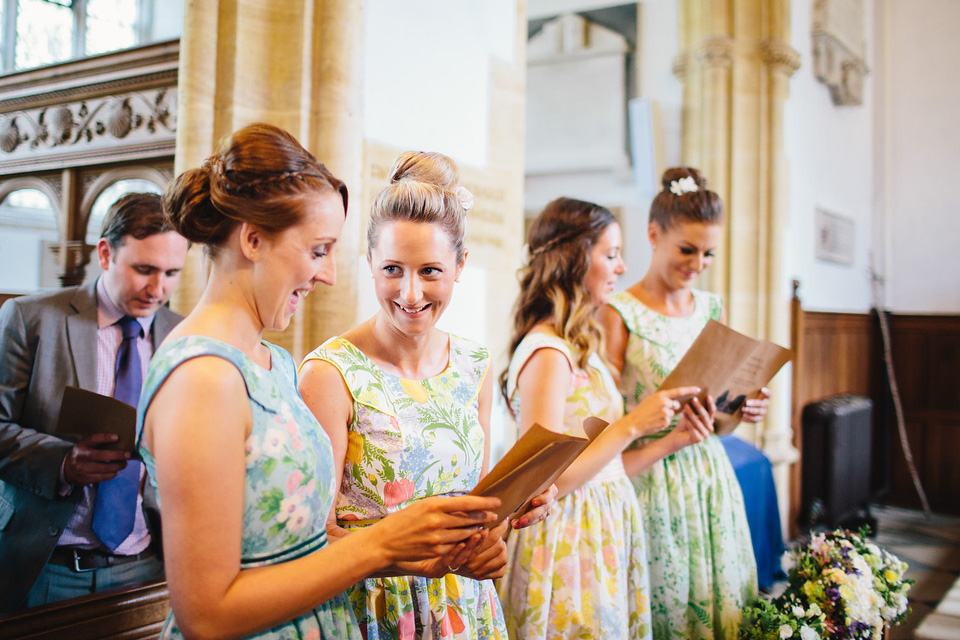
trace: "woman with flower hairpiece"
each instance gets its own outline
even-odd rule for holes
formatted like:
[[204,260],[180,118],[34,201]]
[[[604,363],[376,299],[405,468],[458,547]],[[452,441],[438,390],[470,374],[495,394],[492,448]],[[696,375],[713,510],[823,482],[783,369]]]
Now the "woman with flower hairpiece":
[[[489,455],[489,420],[492,397],[489,353],[481,345],[438,329],[435,325],[447,307],[468,256],[464,244],[467,211],[473,203],[469,191],[459,185],[458,169],[451,159],[439,153],[407,152],[398,157],[391,171],[390,183],[376,196],[369,223],[367,256],[381,309],[374,317],[317,348],[303,360],[300,393],[332,439],[340,494],[329,517],[328,534],[335,539],[348,539],[397,510],[435,495],[467,493],[487,470]],[[402,564],[403,576],[382,575],[359,582],[349,592],[366,640],[427,638],[442,639],[506,638],[503,615],[491,578],[500,577],[505,561],[505,521],[482,535],[477,552],[452,566],[435,560]],[[534,523],[546,515],[554,488],[535,498],[535,507],[514,521],[515,528]]]
[[[620,229],[609,209],[572,198],[560,198],[548,204],[529,230],[530,261],[521,272],[521,293],[516,303],[509,366],[501,377],[501,391],[516,417],[521,433],[535,423],[570,435],[582,431],[582,420],[593,415],[610,423],[556,481],[560,496],[551,514],[541,523],[510,535],[507,573],[498,585],[511,638],[529,640],[599,638],[631,640],[651,637],[646,547],[639,505],[620,458],[624,448],[640,436],[664,428],[680,405],[674,398],[697,390],[694,386],[655,393],[624,416],[622,400],[602,357],[602,336],[593,314],[607,301],[625,267],[620,256]],[[660,443],[678,448],[706,436],[710,424],[692,419],[689,431],[678,430]]]
[[[737,638],[742,608],[757,596],[757,573],[741,490],[724,448],[716,438],[710,437],[655,462],[643,471],[627,466],[642,507],[648,540],[654,638]],[[606,335],[606,352],[628,410],[655,392],[709,320],[726,321],[720,296],[692,288],[695,280],[711,263],[720,235],[724,208],[718,195],[706,188],[706,179],[694,168],[671,168],[662,175],[662,190],[652,201],[647,235],[653,250],[649,268],[641,280],[613,297],[598,314]],[[758,423],[766,414],[769,392],[763,388],[757,398],[747,399],[742,409],[742,420]],[[639,452],[652,451],[651,444],[679,429],[688,429],[689,414],[685,413],[669,428],[641,439]],[[696,397],[690,403],[699,415],[711,423],[717,407],[710,396],[704,406]]]

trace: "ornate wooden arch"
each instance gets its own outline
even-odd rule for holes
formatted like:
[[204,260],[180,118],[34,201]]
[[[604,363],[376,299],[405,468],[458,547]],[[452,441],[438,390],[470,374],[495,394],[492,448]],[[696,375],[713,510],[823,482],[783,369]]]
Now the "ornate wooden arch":
[[98,198],[107,188],[120,181],[137,179],[149,181],[164,189],[172,176],[172,171],[151,166],[133,165],[110,169],[96,176],[89,185],[84,188],[84,192],[77,211],[78,219],[78,230],[85,237],[90,215],[93,207]]

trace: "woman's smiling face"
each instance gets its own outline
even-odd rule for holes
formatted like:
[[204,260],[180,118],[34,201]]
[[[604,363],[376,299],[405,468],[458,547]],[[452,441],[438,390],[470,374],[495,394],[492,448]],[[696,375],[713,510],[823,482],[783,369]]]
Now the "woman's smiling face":
[[282,330],[287,327],[304,297],[319,283],[331,286],[336,282],[336,266],[332,250],[340,236],[344,222],[343,204],[339,195],[331,191],[320,194],[311,194],[304,203],[304,216],[300,222],[276,234],[263,234],[263,257],[258,260],[256,305],[263,325],[266,329]]
[[683,222],[666,229],[655,222],[649,225],[648,233],[653,249],[653,265],[659,275],[671,290],[691,287],[698,276],[712,263],[716,247],[720,239],[721,228],[719,224],[696,222]]
[[597,307],[603,306],[614,292],[618,278],[625,270],[625,266],[621,256],[621,233],[619,225],[615,222],[608,225],[599,236],[591,248],[589,254],[589,266],[584,279],[584,286],[590,296],[592,303]]
[[393,326],[402,333],[413,335],[424,333],[434,327],[451,300],[454,285],[463,267],[463,260],[458,264],[450,237],[439,225],[427,222],[395,221],[383,225],[369,259],[377,296],[382,312]]

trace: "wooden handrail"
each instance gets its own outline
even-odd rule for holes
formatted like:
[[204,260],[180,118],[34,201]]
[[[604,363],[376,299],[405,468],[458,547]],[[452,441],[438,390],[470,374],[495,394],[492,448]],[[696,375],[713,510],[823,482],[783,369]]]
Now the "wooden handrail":
[[157,637],[170,609],[166,582],[155,582],[132,586],[126,586],[100,592],[90,595],[23,610],[0,617],[0,640],[134,640]]

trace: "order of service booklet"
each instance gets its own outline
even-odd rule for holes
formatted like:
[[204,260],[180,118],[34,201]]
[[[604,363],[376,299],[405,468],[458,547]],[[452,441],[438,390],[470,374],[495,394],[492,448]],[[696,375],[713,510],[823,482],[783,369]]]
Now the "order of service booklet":
[[684,386],[697,386],[702,389],[698,396],[703,404],[707,395],[712,395],[717,406],[715,417],[715,432],[719,435],[724,435],[734,430],[741,418],[741,410],[746,399],[755,397],[785,363],[792,359],[792,352],[769,341],[750,338],[714,320],[710,320],[677,365],[661,383],[659,389],[667,389]]
[[65,386],[55,434],[72,439],[79,439],[95,433],[116,433],[120,439],[116,442],[103,445],[99,448],[127,451],[137,458],[136,443],[136,408],[117,399],[73,386]]
[[471,495],[494,496],[500,498],[502,504],[497,510],[497,523],[517,512],[525,511],[531,500],[550,486],[600,432],[608,425],[607,421],[591,416],[583,421],[584,436],[559,434],[535,423],[524,433],[504,456],[470,493]]

